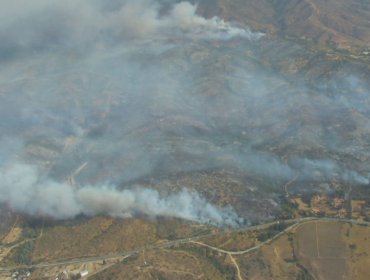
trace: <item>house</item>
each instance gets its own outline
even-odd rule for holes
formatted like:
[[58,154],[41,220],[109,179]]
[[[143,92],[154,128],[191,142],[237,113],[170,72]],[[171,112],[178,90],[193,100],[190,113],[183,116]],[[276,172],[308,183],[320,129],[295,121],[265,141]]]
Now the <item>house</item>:
[[88,270],[84,270],[80,272],[80,276],[83,277],[87,276],[89,274]]

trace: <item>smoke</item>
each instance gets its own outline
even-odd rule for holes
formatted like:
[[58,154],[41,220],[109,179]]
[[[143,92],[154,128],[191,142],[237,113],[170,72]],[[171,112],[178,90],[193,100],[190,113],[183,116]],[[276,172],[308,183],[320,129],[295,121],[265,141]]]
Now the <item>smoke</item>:
[[309,181],[322,182],[336,180],[345,183],[363,185],[367,185],[370,183],[368,178],[353,170],[351,170],[330,159],[295,158],[292,159],[288,162],[284,162],[278,159],[277,157],[270,154],[249,150],[247,154],[238,155],[230,153],[227,158],[220,157],[219,159],[223,164],[232,163],[231,165],[241,168],[256,176],[267,179],[276,180],[284,180],[288,181],[296,176],[302,181]]
[[112,9],[112,1],[67,0],[62,2],[55,0],[37,0],[32,2],[21,0],[16,2],[9,0],[3,0],[1,4],[0,19],[0,58],[13,57],[20,52],[24,52],[66,48],[90,48],[121,43],[130,40],[152,40],[182,38],[207,39],[214,40],[227,40],[237,36],[252,39],[258,39],[264,35],[260,33],[253,33],[247,28],[239,28],[217,17],[206,19],[196,14],[196,6],[188,2],[183,2],[172,4],[167,13],[160,13],[162,6],[158,1],[150,0],[128,0],[116,1]]
[[[80,214],[92,215],[103,213],[120,217],[137,214],[171,216],[220,225],[234,225],[238,223],[237,215],[229,208],[216,208],[195,192],[185,190],[172,194],[164,185],[160,192],[150,189],[150,182],[181,174],[225,170],[239,170],[248,184],[259,184],[254,189],[261,195],[254,197],[247,187],[237,193],[227,184],[219,194],[219,188],[196,186],[199,193],[204,193],[215,200],[219,197],[232,197],[231,201],[241,202],[246,198],[251,200],[272,194],[272,188],[264,189],[268,185],[281,186],[298,175],[299,185],[335,180],[343,184],[367,184],[370,167],[368,146],[370,131],[370,102],[369,83],[351,67],[337,64],[321,81],[310,84],[302,79],[302,73],[291,74],[295,66],[310,60],[314,54],[290,42],[259,40],[263,35],[217,17],[205,18],[197,13],[197,6],[185,1],[123,0],[70,0],[62,1],[52,0],[18,1],[2,0],[0,6],[0,146],[1,202],[6,203],[18,211],[34,214],[49,214],[57,218],[68,218]],[[73,189],[63,182],[72,177],[75,184]],[[195,187],[190,179],[188,186]]]
[[195,36],[199,38],[220,39],[224,39],[228,40],[234,37],[242,37],[250,39],[259,39],[265,34],[261,33],[255,33],[251,32],[248,28],[239,28],[217,17],[214,17],[210,19],[206,19],[197,15],[196,14],[196,7],[188,2],[181,2],[178,4],[174,5],[169,17],[170,23],[166,22],[166,28],[175,26],[177,29],[186,34],[190,34],[190,36]]
[[83,186],[75,189],[65,183],[60,183],[50,180],[40,180],[39,171],[34,166],[16,163],[1,170],[0,175],[0,203],[5,203],[14,210],[32,215],[39,215],[53,217],[59,219],[65,219],[72,218],[80,214],[91,216],[102,214],[118,217],[128,217],[138,214],[142,214],[154,217],[158,216],[175,217],[197,222],[212,224],[218,226],[238,226],[242,221],[231,208],[218,208],[208,202],[197,193],[184,189],[179,192],[163,197],[156,190],[144,188],[138,188],[131,190],[119,190],[115,187],[110,185],[100,186]]
[[325,159],[323,160],[301,159],[299,160],[293,160],[293,164],[297,170],[297,174],[301,174],[303,178],[309,179],[317,181],[329,181],[335,179],[344,182],[348,183],[352,183],[362,185],[369,185],[369,179],[352,170],[347,169],[338,165],[337,163],[332,160]]

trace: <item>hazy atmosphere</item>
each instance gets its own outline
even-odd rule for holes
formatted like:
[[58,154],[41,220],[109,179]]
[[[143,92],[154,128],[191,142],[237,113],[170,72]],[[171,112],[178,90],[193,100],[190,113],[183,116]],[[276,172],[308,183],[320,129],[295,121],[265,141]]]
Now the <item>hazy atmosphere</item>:
[[[362,187],[369,184],[370,165],[369,156],[370,115],[369,82],[358,67],[344,63],[336,66],[336,71],[312,82],[300,71],[285,75],[266,60],[274,60],[278,51],[284,57],[282,42],[268,37],[263,31],[253,30],[243,24],[215,17],[205,18],[198,14],[197,5],[185,1],[115,0],[105,1],[69,0],[65,1],[49,0],[21,1],[2,0],[0,14],[0,203],[19,212],[62,219],[72,218],[80,214],[90,216],[106,214],[116,217],[131,217],[137,215],[173,217],[221,226],[237,226],[249,221],[248,202],[239,207],[216,201],[217,194],[185,184],[175,189],[152,187],[151,180],[163,182],[168,176],[213,170],[240,171],[261,192],[269,185],[268,197],[277,202],[278,198],[271,194],[291,179],[297,177],[296,191],[310,191],[311,187],[330,182]],[[291,50],[299,56],[312,54],[292,43]],[[253,195],[247,187],[241,194],[247,198]]]

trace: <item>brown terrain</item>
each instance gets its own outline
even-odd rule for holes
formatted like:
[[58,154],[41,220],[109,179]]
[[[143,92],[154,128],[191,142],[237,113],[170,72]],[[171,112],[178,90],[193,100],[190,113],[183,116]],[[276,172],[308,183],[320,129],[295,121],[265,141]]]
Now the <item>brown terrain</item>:
[[329,0],[325,1],[319,0],[234,0],[236,1],[222,0],[212,1],[212,5],[209,0],[201,0],[199,9],[208,16],[220,15],[223,18],[251,26],[257,30],[263,30],[269,34],[290,37],[310,41],[324,45],[333,44],[339,48],[347,49],[360,48],[370,48],[370,27],[369,23],[370,13],[370,3],[365,0]]
[[[90,273],[82,279],[239,279],[360,279],[367,279],[368,271],[368,252],[369,224],[351,223],[336,221],[326,221],[322,219],[295,222],[289,225],[276,224],[272,226],[230,230],[213,229],[190,224],[186,226],[178,221],[168,221],[146,222],[142,220],[117,221],[110,218],[99,217],[74,225],[61,225],[51,227],[46,222],[34,238],[25,238],[30,229],[27,225],[23,224],[23,230],[20,236],[17,228],[10,229],[9,235],[14,231],[18,236],[12,239],[12,250],[1,250],[1,267],[15,267],[10,270],[0,271],[0,279],[7,279],[11,273],[17,272],[21,275],[32,272],[30,276],[22,279],[53,279],[57,276],[61,279],[71,279],[86,269]],[[172,232],[169,236],[167,228],[176,229]],[[32,243],[32,251],[27,250]]]
[[[184,187],[197,191],[215,205],[222,206],[232,205],[240,215],[255,223],[266,225],[236,229],[221,228],[184,221],[180,219],[141,217],[117,219],[104,216],[90,217],[79,217],[73,220],[57,221],[42,217],[34,218],[18,216],[6,207],[0,214],[0,279],[77,279],[82,271],[87,270],[89,274],[81,279],[238,279],[289,279],[306,280],[369,279],[370,229],[370,194],[367,187],[357,188],[334,179],[324,183],[315,181],[306,185],[299,172],[286,179],[262,179],[250,172],[226,167],[232,162],[226,154],[212,159],[227,166],[204,170],[191,170],[192,164],[202,162],[202,155],[195,160],[185,153],[193,147],[212,151],[228,145],[241,145],[242,139],[238,142],[210,132],[212,128],[200,120],[175,112],[167,118],[156,117],[129,132],[130,140],[154,135],[159,129],[168,132],[168,138],[161,139],[174,149],[149,175],[137,178],[135,183],[166,192],[177,191]],[[158,60],[163,64],[183,71],[187,67],[199,66],[201,74],[193,78],[201,93],[210,100],[226,87],[231,93],[238,90],[238,71],[246,69],[251,72],[269,69],[277,75],[262,77],[260,83],[285,93],[299,98],[301,93],[298,78],[302,78],[315,95],[322,92],[314,87],[332,77],[340,79],[354,72],[366,80],[370,75],[370,1],[364,0],[198,0],[198,12],[207,17],[217,16],[267,34],[256,49],[233,42],[228,45],[198,46],[194,49],[171,50]],[[269,104],[261,118],[266,117],[268,124],[264,126],[254,119],[245,120],[248,129],[267,138],[253,144],[257,150],[270,151],[283,162],[296,155],[334,156],[360,169],[370,162],[366,154],[338,153],[331,151],[320,137],[329,132],[368,147],[370,128],[362,129],[368,121],[368,116],[361,110],[336,111],[325,114],[306,104],[294,109],[296,99],[292,98],[291,115],[284,123],[269,122],[280,112]],[[90,143],[87,149],[81,139],[49,137],[47,128],[39,127],[26,132],[25,154],[28,159],[36,162],[57,179],[67,181],[72,188],[91,181],[106,181],[140,158],[107,157],[99,152],[104,147]],[[184,139],[173,133],[179,126],[200,132],[209,137]],[[72,89],[66,92],[76,104],[82,103]],[[227,128],[229,120],[221,114],[215,119]],[[182,157],[185,168],[173,164],[171,159]],[[90,153],[98,152],[88,162],[84,157],[84,148]],[[100,134],[98,126],[85,128],[90,134]],[[66,88],[73,88],[78,83],[66,77]],[[97,114],[93,117],[104,126],[106,116]],[[313,193],[325,189],[331,189],[330,196]],[[324,105],[329,110],[332,102],[328,99]],[[300,192],[305,188],[313,188],[311,193]],[[360,85],[358,93],[366,93],[366,89]],[[320,126],[327,122],[328,132]],[[304,128],[294,128],[296,121]],[[210,111],[222,105],[215,103]]]

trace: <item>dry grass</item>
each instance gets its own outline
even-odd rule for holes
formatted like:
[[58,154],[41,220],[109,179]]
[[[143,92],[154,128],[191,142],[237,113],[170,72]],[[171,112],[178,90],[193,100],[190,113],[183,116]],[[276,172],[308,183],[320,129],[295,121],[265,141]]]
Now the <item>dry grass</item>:
[[238,251],[245,250],[254,246],[258,244],[257,237],[258,233],[249,231],[242,231],[238,232],[234,232],[220,233],[216,235],[209,238],[204,239],[201,241],[211,246],[230,251]]
[[322,259],[346,259],[349,255],[349,249],[347,245],[344,241],[344,232],[348,225],[347,224],[339,223],[317,222],[316,225],[317,233],[317,237],[319,252],[319,257]]
[[[63,273],[64,271],[68,272],[69,276],[76,275],[80,272],[84,270],[89,270],[89,277],[104,270],[108,268],[117,263],[117,260],[113,259],[105,262],[100,261],[69,265],[50,267],[52,268],[43,268],[37,269],[33,271],[29,280],[51,279],[55,279],[57,275]],[[82,278],[85,279],[87,278]]]
[[348,276],[349,269],[348,265],[349,253],[348,247],[345,241],[344,235],[347,229],[347,225],[342,223],[328,222],[308,222],[298,227],[296,231],[296,238],[295,247],[299,261],[314,275],[316,279],[346,279]]
[[7,273],[9,272],[5,273],[0,273],[0,280],[7,280],[11,279],[11,273]]
[[236,258],[238,262],[241,272],[242,277],[245,279],[265,279],[272,279],[271,275],[268,261],[263,256],[262,252],[255,252],[255,253],[247,255],[243,255]]
[[269,268],[270,272],[273,276],[273,279],[296,279],[299,272],[299,270],[294,262],[293,253],[293,249],[290,241],[287,235],[283,235],[272,243],[272,244],[264,246],[262,249],[262,254],[264,258],[269,264]]
[[[368,227],[335,222],[325,222],[314,221],[301,224],[292,231],[281,236],[272,242],[251,253],[233,257],[238,265],[241,279],[297,279],[305,272],[304,268],[316,279],[368,279],[370,262],[368,256],[370,252],[370,231]],[[48,261],[57,259],[74,258],[91,255],[102,255],[120,251],[136,249],[149,244],[154,244],[170,236],[175,238],[189,236],[197,232],[204,232],[207,228],[184,223],[176,220],[161,220],[153,221],[133,219],[123,220],[118,220],[105,217],[97,217],[85,221],[78,225],[46,227],[42,236],[37,240],[33,255],[34,263],[41,260]],[[183,244],[170,249],[150,250],[127,259],[120,263],[109,262],[106,269],[91,277],[91,279],[225,279],[232,277],[238,277],[235,265],[227,254],[217,252],[213,250],[191,244]],[[237,232],[216,233],[212,238],[201,239],[206,243],[216,247],[232,251],[244,250],[257,244],[256,237],[262,232],[241,231]],[[56,272],[65,269],[72,271],[80,269],[84,266],[78,265],[78,267],[59,267],[40,270],[33,277],[55,276]],[[94,271],[104,268],[103,264],[93,264],[85,263],[89,270]]]
[[22,232],[22,228],[18,227],[13,227],[5,237],[3,238],[2,242],[5,244],[9,244],[17,241],[21,236]]
[[205,258],[191,252],[178,249],[174,250],[146,251],[135,257],[116,265],[101,273],[92,277],[91,279],[126,279],[186,279],[207,279],[211,280],[225,279],[221,273]]
[[297,253],[300,257],[310,259],[317,258],[318,256],[317,244],[315,228],[316,224],[314,223],[305,223],[298,227],[296,231],[297,241],[296,248],[297,246]]
[[350,266],[351,273],[352,279],[366,280],[369,279],[370,271],[370,231],[369,227],[354,225],[350,227],[349,233],[347,239],[351,249]]
[[128,251],[159,242],[163,240],[185,238],[191,236],[208,232],[208,228],[204,226],[189,225],[178,219],[160,219],[156,220],[136,219],[115,219],[107,217],[94,217],[77,225],[71,226],[58,225],[50,228],[46,227],[41,237],[37,240],[33,254],[33,262],[56,260],[61,259],[76,258],[86,256],[104,255],[116,252]]
[[35,249],[33,253],[33,262],[40,261],[71,258],[76,258],[84,256],[89,256],[107,254],[114,252],[129,250],[156,242],[156,232],[153,223],[146,221],[134,219],[128,219],[122,220],[103,217],[96,217],[79,225],[73,226],[56,226],[49,229],[45,229],[42,237],[37,240]]
[[298,197],[294,199],[294,202],[297,203],[298,207],[299,210],[306,211],[310,211],[311,207],[310,209],[310,206],[303,202],[302,198]]

